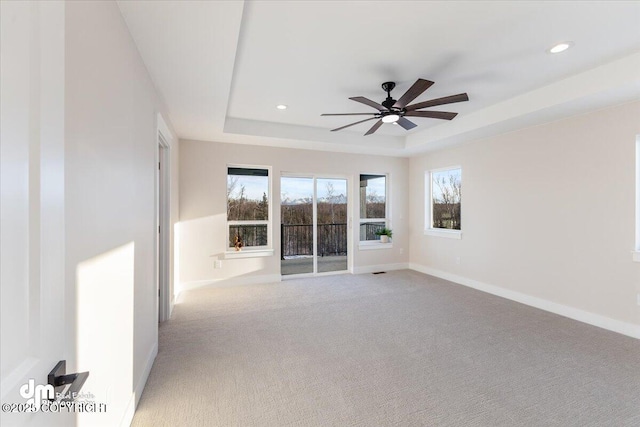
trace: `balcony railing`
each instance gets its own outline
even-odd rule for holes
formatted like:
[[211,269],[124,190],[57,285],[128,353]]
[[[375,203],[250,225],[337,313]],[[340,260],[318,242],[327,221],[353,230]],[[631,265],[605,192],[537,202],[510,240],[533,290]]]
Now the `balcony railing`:
[[229,225],[229,247],[233,249],[235,242],[235,237],[239,235],[240,236],[245,247],[266,246],[268,242],[267,243],[268,232],[266,224],[253,224],[249,225]]
[[[313,224],[281,224],[281,254],[282,260],[289,256],[313,256]],[[331,224],[318,224],[318,256],[326,256],[347,255],[347,223],[333,223]],[[258,246],[267,246],[267,224],[251,225],[229,225],[229,246],[233,248],[235,236],[239,234],[242,238],[245,247]],[[372,241],[381,239],[375,233],[386,226],[384,222],[377,223],[366,223],[360,224],[360,240]]]
[[380,236],[375,233],[384,228],[386,224],[383,220],[382,222],[378,222],[360,223],[360,241],[371,241],[380,240]]
[[[295,224],[287,225],[281,224],[281,256],[283,260],[288,256],[296,256],[313,255],[313,225],[301,224]],[[318,238],[317,240],[319,256],[326,256],[347,255],[347,223],[336,223],[334,224],[318,224]]]

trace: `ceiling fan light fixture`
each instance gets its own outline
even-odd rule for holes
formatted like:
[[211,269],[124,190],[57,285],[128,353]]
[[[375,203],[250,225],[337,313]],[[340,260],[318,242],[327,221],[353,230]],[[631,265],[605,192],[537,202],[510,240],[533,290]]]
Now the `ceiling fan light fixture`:
[[567,41],[565,41],[557,44],[548,49],[548,53],[550,53],[554,54],[563,52],[573,46],[573,42]]
[[397,122],[400,118],[401,117],[397,114],[390,114],[386,115],[381,118],[382,122],[387,123],[393,123]]

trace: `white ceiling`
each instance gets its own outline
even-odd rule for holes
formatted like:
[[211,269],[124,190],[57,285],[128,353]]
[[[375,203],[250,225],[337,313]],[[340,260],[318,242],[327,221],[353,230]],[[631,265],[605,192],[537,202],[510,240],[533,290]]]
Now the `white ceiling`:
[[[374,153],[405,156],[545,122],[623,102],[640,99],[640,2],[549,2],[535,1],[527,2],[311,1],[117,2],[150,73],[169,110],[171,123],[180,138],[327,150]],[[419,118],[411,119],[419,126],[408,132],[398,126],[384,124],[375,135],[363,136],[373,122],[361,124],[335,133],[331,129],[362,119],[358,117],[321,117],[320,113],[371,112],[375,110],[347,98],[361,95],[380,103],[386,95],[379,84],[391,80],[398,84],[392,94],[397,99],[419,77],[436,83],[414,102],[465,92],[469,93],[470,101],[431,109],[460,112],[453,121]],[[545,51],[554,44],[568,39],[576,45],[564,53],[552,55]],[[290,107],[282,112],[274,106],[284,103]]]

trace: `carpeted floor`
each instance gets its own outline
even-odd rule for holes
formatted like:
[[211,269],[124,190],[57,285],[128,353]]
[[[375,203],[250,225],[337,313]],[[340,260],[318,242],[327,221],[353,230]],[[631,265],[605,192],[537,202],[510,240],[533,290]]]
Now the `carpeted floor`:
[[133,426],[387,426],[640,426],[640,341],[411,271],[399,271],[378,275],[344,275],[292,280],[273,284],[196,290],[183,293],[171,320],[160,327],[159,351],[133,422]]

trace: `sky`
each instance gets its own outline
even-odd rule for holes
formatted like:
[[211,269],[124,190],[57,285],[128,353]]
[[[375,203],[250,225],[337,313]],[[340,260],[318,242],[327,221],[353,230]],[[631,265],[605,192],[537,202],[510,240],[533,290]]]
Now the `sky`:
[[[281,200],[289,199],[290,200],[309,198],[313,198],[313,178],[281,177]],[[345,199],[347,196],[347,180],[343,179],[317,179],[318,194],[318,198],[321,199],[328,197],[327,188],[328,183],[333,185],[333,196],[343,195]]]
[[[456,176],[459,182],[461,179],[461,169],[452,169],[450,170],[446,170],[434,172],[432,174],[432,179],[440,179],[443,177],[445,178],[445,182],[449,182],[450,176]],[[442,197],[442,192],[437,185],[432,185],[432,192],[434,198],[439,199]]]
[[[313,198],[313,178],[281,177],[281,200],[289,199],[290,200],[309,198]],[[261,200],[264,192],[268,193],[268,177],[238,176],[238,181],[231,197],[238,197],[242,184],[245,188],[245,194],[248,199],[255,200]],[[318,198],[322,199],[327,197],[327,184],[333,184],[334,196],[343,195],[346,199],[347,195],[347,179],[332,179],[318,178]],[[368,192],[374,191],[378,196],[385,195],[385,188],[384,179],[375,179],[369,181]]]
[[[245,190],[245,197],[250,200],[262,200],[263,194],[268,192],[268,177],[252,176],[235,176],[232,178],[238,178],[237,183],[231,195],[232,198],[239,198],[241,186],[244,186]],[[231,177],[227,176],[227,184],[229,185]]]

